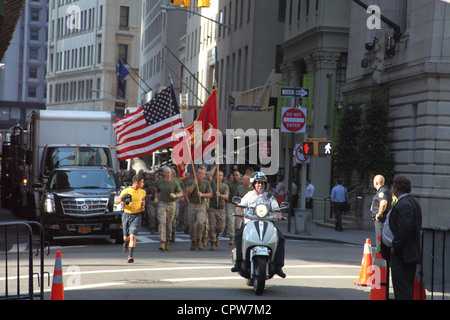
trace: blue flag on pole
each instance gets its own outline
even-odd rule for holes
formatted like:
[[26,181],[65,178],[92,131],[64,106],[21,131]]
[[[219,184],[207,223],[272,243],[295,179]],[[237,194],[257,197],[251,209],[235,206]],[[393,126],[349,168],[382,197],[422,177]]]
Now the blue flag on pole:
[[121,58],[119,58],[119,62],[116,65],[117,85],[117,95],[123,97],[125,96],[125,92],[124,83],[125,79],[129,74],[130,73],[124,64]]

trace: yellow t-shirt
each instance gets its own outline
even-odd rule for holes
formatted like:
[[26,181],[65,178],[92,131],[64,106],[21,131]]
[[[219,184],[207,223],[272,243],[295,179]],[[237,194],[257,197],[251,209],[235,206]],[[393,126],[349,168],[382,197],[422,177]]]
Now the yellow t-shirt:
[[132,198],[132,200],[128,206],[124,201],[124,212],[131,214],[133,214],[141,212],[142,201],[143,201],[146,195],[146,191],[144,189],[140,189],[136,190],[131,187],[128,187],[122,191],[120,195],[122,196],[126,194],[131,194]]

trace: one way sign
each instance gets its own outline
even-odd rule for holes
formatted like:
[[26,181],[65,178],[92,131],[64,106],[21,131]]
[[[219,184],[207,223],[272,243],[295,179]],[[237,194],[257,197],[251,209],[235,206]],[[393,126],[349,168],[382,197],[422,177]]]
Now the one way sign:
[[280,96],[285,97],[294,97],[305,98],[309,98],[310,92],[310,88],[296,87],[281,87],[281,89]]

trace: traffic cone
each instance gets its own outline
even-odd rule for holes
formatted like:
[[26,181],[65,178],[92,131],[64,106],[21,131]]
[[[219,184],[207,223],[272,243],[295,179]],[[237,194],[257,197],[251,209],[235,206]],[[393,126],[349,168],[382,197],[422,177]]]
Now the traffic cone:
[[374,263],[373,273],[379,273],[373,275],[372,278],[376,283],[372,283],[370,295],[370,300],[387,300],[386,292],[388,287],[387,280],[387,265],[386,260],[382,258],[381,251],[381,237],[378,237],[377,246]]
[[365,242],[362,261],[361,266],[360,276],[358,282],[357,282],[352,283],[356,285],[365,286],[370,285],[369,280],[370,277],[372,272],[372,255],[371,242],[369,238],[367,238]]
[[51,294],[51,300],[64,300],[63,276],[62,270],[61,253],[62,252],[58,251],[57,250],[56,255],[55,267],[54,269],[53,280]]
[[425,289],[419,281],[415,278],[414,281],[414,300],[426,300],[426,294]]

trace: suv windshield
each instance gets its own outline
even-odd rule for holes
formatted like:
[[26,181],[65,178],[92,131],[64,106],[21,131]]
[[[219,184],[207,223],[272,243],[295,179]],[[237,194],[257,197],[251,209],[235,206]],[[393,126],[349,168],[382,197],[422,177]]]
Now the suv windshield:
[[99,147],[75,147],[72,146],[68,147],[48,147],[45,157],[44,164],[44,174],[48,175],[50,171],[56,168],[66,166],[105,166],[111,169],[112,165],[110,150],[111,149]]
[[118,189],[118,185],[114,175],[111,171],[107,170],[78,170],[70,171],[57,171],[50,177],[49,182],[49,190],[63,189],[84,188],[97,188],[114,189]]

